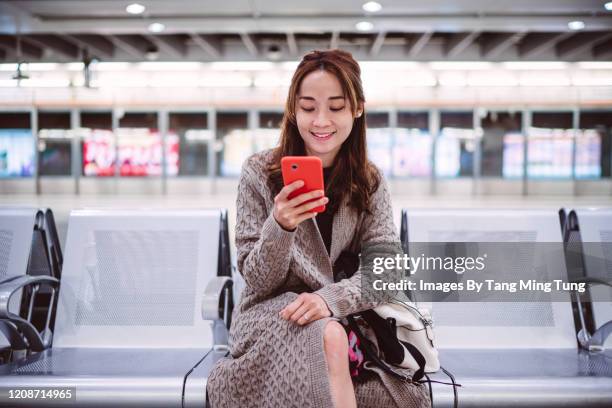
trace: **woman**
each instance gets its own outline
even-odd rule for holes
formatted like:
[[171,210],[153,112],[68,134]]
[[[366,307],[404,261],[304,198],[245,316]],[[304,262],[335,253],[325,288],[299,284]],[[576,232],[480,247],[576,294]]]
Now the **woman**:
[[[360,273],[334,283],[333,265],[341,252],[350,246],[358,229],[360,244],[398,241],[387,187],[380,174],[366,158],[364,99],[358,64],[349,53],[337,50],[311,52],[304,57],[293,76],[286,105],[279,148],[252,155],[244,164],[238,189],[236,237],[238,268],[246,282],[246,287],[235,313],[230,333],[231,356],[218,361],[209,376],[207,390],[213,408],[226,407],[420,407],[429,405],[429,398],[424,386],[402,383],[375,367],[361,370],[359,377],[351,378],[355,371],[349,369],[349,351],[354,360],[360,354],[353,341],[350,348],[346,331],[338,321],[349,314],[372,308],[381,302],[366,301],[361,296]],[[280,166],[281,157],[289,155],[311,155],[321,158],[324,169],[326,192],[316,191],[302,194],[290,200],[287,195],[301,186],[301,180],[283,187]],[[309,210],[326,204],[326,212],[318,215]]]

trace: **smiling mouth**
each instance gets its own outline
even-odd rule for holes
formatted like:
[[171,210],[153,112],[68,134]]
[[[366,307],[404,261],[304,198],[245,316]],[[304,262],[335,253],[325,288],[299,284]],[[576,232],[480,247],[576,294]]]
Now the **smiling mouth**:
[[324,133],[318,132],[310,132],[315,138],[321,140],[325,140],[330,138],[337,132],[335,131],[331,132]]

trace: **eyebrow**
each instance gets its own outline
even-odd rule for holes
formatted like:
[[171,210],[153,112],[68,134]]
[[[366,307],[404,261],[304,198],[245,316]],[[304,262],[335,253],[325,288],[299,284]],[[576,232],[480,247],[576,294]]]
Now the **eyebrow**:
[[[314,101],[316,99],[313,97],[306,96],[302,96],[297,99],[300,99],[310,100]],[[327,99],[332,100],[341,99],[343,100],[345,99],[344,96],[334,96]]]

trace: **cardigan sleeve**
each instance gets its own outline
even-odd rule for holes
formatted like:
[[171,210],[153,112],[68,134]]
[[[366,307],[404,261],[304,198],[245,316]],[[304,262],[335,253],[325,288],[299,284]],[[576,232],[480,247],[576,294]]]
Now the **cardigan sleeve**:
[[264,196],[258,187],[265,183],[265,172],[255,155],[244,163],[238,187],[236,232],[237,266],[247,285],[256,293],[263,296],[271,294],[284,283],[288,275],[291,250],[295,235],[295,231],[287,231],[279,225],[273,215],[272,211],[267,208]]
[[[374,294],[369,291],[367,296],[363,296],[362,289],[362,269],[369,267],[362,264],[357,272],[350,278],[326,285],[314,292],[324,299],[334,317],[343,318],[350,314],[373,308],[392,299],[396,296],[396,292],[390,291],[384,291]],[[385,244],[379,246],[390,252],[386,254],[381,253],[376,255],[387,256],[394,256],[401,251],[401,244],[393,220],[393,214],[388,186],[381,174],[381,180],[378,190],[373,194],[371,202],[371,214],[367,214],[363,219],[361,242],[362,247],[375,245],[376,243]],[[372,273],[370,270],[364,273]]]

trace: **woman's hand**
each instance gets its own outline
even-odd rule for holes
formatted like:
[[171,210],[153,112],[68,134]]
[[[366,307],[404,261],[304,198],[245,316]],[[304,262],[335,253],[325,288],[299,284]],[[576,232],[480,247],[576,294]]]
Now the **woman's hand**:
[[[328,202],[328,198],[323,196],[324,190],[315,190],[301,194],[289,200],[288,196],[294,191],[303,186],[303,180],[298,180],[284,187],[274,199],[274,204],[273,215],[278,224],[286,230],[294,230],[302,221],[315,217],[318,213],[309,211]],[[322,197],[314,201],[305,203],[307,201],[318,198]]]
[[319,295],[312,293],[302,293],[279,313],[282,319],[291,321],[300,325],[304,325],[322,318],[331,316],[331,313],[325,301]]

